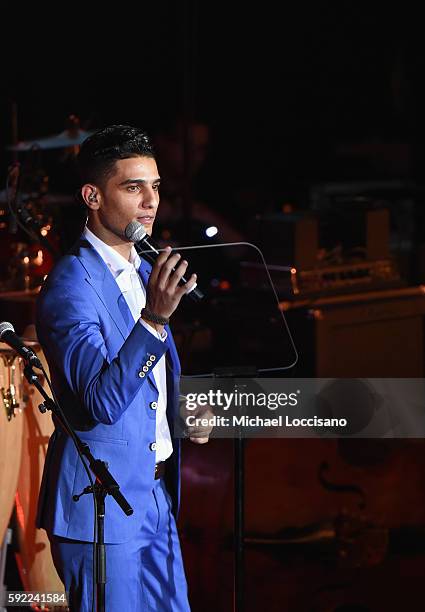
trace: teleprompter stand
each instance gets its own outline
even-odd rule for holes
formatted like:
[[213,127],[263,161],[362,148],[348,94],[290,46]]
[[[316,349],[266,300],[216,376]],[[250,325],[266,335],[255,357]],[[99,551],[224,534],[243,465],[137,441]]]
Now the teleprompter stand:
[[96,477],[94,485],[86,487],[81,494],[72,496],[74,501],[78,501],[82,494],[94,493],[96,501],[96,512],[97,538],[95,543],[96,549],[97,570],[96,577],[96,612],[105,612],[106,559],[106,552],[104,540],[105,508],[105,499],[108,494],[112,496],[123,511],[129,517],[134,511],[119,490],[119,485],[109,472],[107,463],[99,459],[94,458],[87,443],[81,441],[64,417],[60,408],[48,395],[40,382],[31,365],[27,364],[24,369],[25,376],[29,383],[35,386],[44,399],[44,403],[39,408],[43,413],[50,409],[62,427],[73,440],[81,454],[87,459],[90,469]]
[[[244,554],[245,534],[245,441],[242,435],[241,428],[239,425],[234,440],[234,597],[233,608],[234,612],[243,612],[244,608],[244,588],[245,566]],[[258,374],[257,368],[253,366],[239,366],[233,367],[216,368],[214,372],[215,378],[255,378]]]
[[[183,388],[191,392],[198,379],[216,379],[215,384],[220,387],[219,378],[231,393],[237,385],[245,389],[252,379],[284,375],[297,361],[297,351],[283,314],[279,307],[279,298],[273,284],[271,272],[278,280],[285,273],[291,290],[291,267],[274,266],[272,270],[268,267],[261,251],[256,245],[246,242],[221,244],[205,244],[187,247],[178,247],[179,252],[185,251],[191,263],[191,269],[196,270],[206,297],[192,309],[188,303],[179,313],[181,320],[174,321],[181,326],[176,332],[182,334],[187,353],[184,357],[182,367]],[[245,472],[244,457],[246,430],[241,419],[231,428],[234,438],[234,587],[233,608],[234,612],[243,612],[245,591],[248,585],[244,584],[244,551],[246,540],[244,525],[245,495]],[[243,406],[236,405],[234,415],[242,417]]]

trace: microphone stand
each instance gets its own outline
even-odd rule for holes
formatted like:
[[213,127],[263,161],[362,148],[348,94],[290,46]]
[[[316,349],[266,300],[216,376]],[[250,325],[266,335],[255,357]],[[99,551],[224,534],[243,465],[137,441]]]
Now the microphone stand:
[[88,444],[82,441],[62,416],[62,412],[57,403],[50,398],[41,383],[31,364],[27,363],[24,369],[24,374],[29,383],[35,386],[45,400],[38,408],[44,414],[48,409],[54,414],[61,426],[71,437],[81,453],[88,461],[91,470],[96,478],[95,485],[86,487],[81,494],[72,496],[75,503],[84,494],[94,493],[96,500],[97,541],[95,542],[97,563],[96,586],[96,612],[105,612],[106,559],[106,552],[104,540],[105,498],[108,494],[112,496],[123,511],[128,517],[133,513],[133,509],[119,490],[119,485],[109,472],[107,463],[94,457],[91,453]]
[[56,262],[60,254],[57,250],[41,232],[41,225],[39,221],[31,215],[25,205],[19,202],[18,206],[16,210],[18,217],[23,224],[33,233],[42,246],[44,246],[49,253],[50,253]]

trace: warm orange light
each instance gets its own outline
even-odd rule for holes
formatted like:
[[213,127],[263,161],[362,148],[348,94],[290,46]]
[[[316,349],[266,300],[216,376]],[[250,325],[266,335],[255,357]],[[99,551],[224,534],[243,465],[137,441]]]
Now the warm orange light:
[[25,533],[25,517],[23,508],[18,491],[17,493],[16,491],[15,496],[16,517],[21,529],[22,533]]
[[42,250],[38,250],[36,259],[35,257],[33,261],[34,266],[35,265],[40,266],[43,264],[43,252]]
[[318,309],[311,309],[309,312],[310,314],[314,319],[319,321],[324,319],[324,316],[322,310]]

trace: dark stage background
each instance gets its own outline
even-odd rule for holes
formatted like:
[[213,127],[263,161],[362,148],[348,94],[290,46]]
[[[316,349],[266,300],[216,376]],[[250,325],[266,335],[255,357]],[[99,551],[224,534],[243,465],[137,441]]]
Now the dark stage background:
[[[20,334],[33,322],[34,301],[25,290],[39,284],[51,263],[47,250],[41,267],[35,261],[40,245],[12,227],[4,189],[12,160],[20,161],[28,207],[50,229],[48,237],[58,250],[66,250],[76,237],[83,218],[73,195],[75,188],[73,151],[67,146],[27,154],[6,148],[18,141],[34,141],[66,130],[72,114],[83,130],[93,130],[115,122],[143,126],[154,138],[163,182],[161,211],[154,234],[159,241],[191,245],[249,240],[263,248],[282,307],[299,353],[299,362],[284,375],[335,377],[424,377],[425,252],[424,217],[425,191],[424,39],[419,18],[410,8],[378,3],[308,3],[270,8],[269,4],[239,7],[189,1],[140,8],[140,14],[119,14],[104,27],[99,20],[69,18],[52,28],[38,28],[35,36],[28,21],[3,54],[4,69],[0,85],[0,206],[4,220],[0,224],[0,319],[12,321]],[[415,612],[423,609],[422,587],[425,576],[425,447],[423,440],[249,440],[246,449],[246,609],[297,612]],[[232,443],[214,439],[205,447],[184,446],[182,511],[180,525],[194,611],[232,610],[233,486]],[[219,313],[231,303],[225,299],[230,277],[224,255],[217,270],[212,261],[197,273],[215,277],[214,305],[204,318],[190,309],[176,319],[176,336],[187,371],[218,366],[229,329],[218,330]],[[274,319],[254,268],[248,269],[247,287],[237,295],[245,307],[238,320],[242,330]],[[277,345],[271,323],[270,334],[251,333],[249,347],[257,366],[265,358],[282,366],[294,358],[288,337]],[[6,584],[22,589],[22,575],[17,570],[34,533],[28,525],[19,539],[19,516],[13,513],[14,539],[8,550]],[[207,238],[204,231],[211,226],[219,228],[216,237]],[[22,61],[15,57],[16,46],[24,46]],[[2,476],[12,482],[8,466]],[[27,588],[39,583],[31,576]]]

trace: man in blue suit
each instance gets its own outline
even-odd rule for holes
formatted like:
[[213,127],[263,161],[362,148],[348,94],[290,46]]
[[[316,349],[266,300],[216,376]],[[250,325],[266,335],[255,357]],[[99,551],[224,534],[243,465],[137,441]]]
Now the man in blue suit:
[[[139,258],[124,232],[129,222],[138,221],[151,233],[159,202],[159,174],[148,137],[139,129],[127,126],[111,126],[93,134],[83,143],[79,156],[81,176],[81,196],[88,208],[88,222],[79,242],[57,265],[48,278],[39,296],[37,310],[37,333],[48,362],[56,395],[68,418],[83,441],[87,441],[94,456],[105,461],[135,513],[127,518],[111,496],[106,497],[105,532],[107,564],[106,609],[189,611],[186,583],[175,521],[179,500],[179,443],[172,436],[178,396],[179,360],[167,322],[185,293],[195,286],[196,276],[192,275],[185,287],[178,284],[188,265],[168,248],[161,253],[152,269]],[[75,503],[72,496],[82,492],[88,484],[87,476],[72,442],[57,423],[49,445],[39,500],[38,525],[46,529],[49,536],[54,563],[70,597],[72,610],[92,610],[92,548],[94,516],[91,496],[85,494]],[[189,432],[194,442],[203,443],[208,439],[201,430]]]

